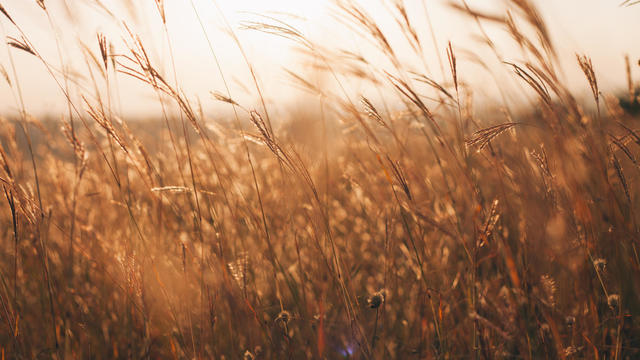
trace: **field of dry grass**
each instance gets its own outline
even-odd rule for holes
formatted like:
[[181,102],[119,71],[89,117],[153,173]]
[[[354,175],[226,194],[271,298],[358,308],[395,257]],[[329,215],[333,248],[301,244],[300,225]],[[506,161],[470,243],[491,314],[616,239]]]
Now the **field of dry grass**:
[[[255,108],[237,102],[228,89],[211,95],[232,111],[230,119],[213,119],[187,98],[172,74],[160,72],[132,31],[125,39],[129,52],[112,54],[109,39],[101,35],[88,56],[96,88],[122,77],[134,77],[156,91],[163,110],[154,122],[132,121],[112,111],[112,99],[87,93],[80,102],[68,94],[73,83],[38,51],[12,15],[10,6],[0,6],[4,23],[21,35],[7,40],[12,53],[25,52],[41,61],[68,99],[68,113],[55,120],[34,119],[23,106],[19,118],[0,118],[0,185],[0,346],[3,358],[108,359],[112,358],[223,359],[360,359],[555,358],[635,359],[640,357],[640,165],[640,124],[635,59],[627,59],[629,90],[622,95],[601,93],[597,79],[608,70],[595,68],[587,56],[579,55],[575,63],[585,74],[584,86],[594,96],[581,99],[570,92],[558,75],[553,38],[534,5],[527,0],[509,0],[509,14],[485,14],[459,4],[452,10],[466,14],[471,21],[505,28],[525,61],[504,63],[531,99],[529,106],[511,106],[496,98],[491,111],[474,110],[473,91],[462,80],[455,43],[440,54],[447,76],[442,82],[406,68],[385,34],[364,9],[349,1],[337,1],[337,16],[377,47],[390,66],[377,67],[365,58],[324,49],[278,19],[246,23],[245,28],[288,38],[338,86],[324,89],[298,73],[290,78],[319,101],[282,119],[273,118],[265,101]],[[417,57],[429,54],[400,0],[392,13]],[[384,90],[380,99],[368,99],[339,84],[352,76]],[[6,63],[4,77],[17,94],[29,91]],[[257,80],[250,85],[258,98],[265,96]],[[156,16],[166,17],[160,0]],[[39,1],[46,13],[47,1]]]

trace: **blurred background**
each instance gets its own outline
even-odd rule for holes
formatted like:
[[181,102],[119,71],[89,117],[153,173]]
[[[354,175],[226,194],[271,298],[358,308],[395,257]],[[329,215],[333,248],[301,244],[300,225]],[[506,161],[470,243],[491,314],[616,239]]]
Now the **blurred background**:
[[[107,91],[100,80],[95,87],[87,50],[99,56],[97,34],[102,32],[113,48],[113,54],[128,54],[126,43],[132,40],[126,29],[140,37],[153,63],[166,77],[173,79],[172,54],[179,86],[189,99],[200,104],[205,112],[212,114],[222,105],[213,99],[210,92],[223,91],[224,87],[212,50],[217,58],[235,100],[251,108],[257,101],[248,66],[228,29],[236,34],[271,106],[295,105],[304,96],[295,87],[284,68],[309,79],[317,75],[293,41],[257,31],[243,29],[248,22],[281,20],[294,27],[314,43],[333,51],[347,50],[362,55],[370,62],[383,61],[376,48],[340,20],[332,0],[165,0],[163,4],[168,32],[164,32],[156,1],[102,0],[70,0],[44,1],[50,16],[41,9],[36,1],[4,0],[2,4],[19,28],[10,23],[6,17],[0,18],[0,36],[20,39],[22,30],[56,75],[55,80],[40,60],[27,53],[3,44],[0,50],[0,70],[4,78],[0,80],[0,115],[11,116],[18,113],[20,91],[28,113],[38,116],[59,117],[68,110],[60,88],[65,74],[73,82],[70,93],[73,98],[88,92]],[[461,79],[468,84],[501,82],[502,86],[517,86],[507,69],[478,37],[483,30],[510,56],[518,53],[504,30],[486,23],[481,30],[478,24],[459,14],[451,5],[465,6],[461,1],[423,0],[405,0],[408,14],[425,43],[433,46],[424,50],[424,59],[416,59],[392,17],[393,1],[368,1],[360,1],[360,5],[377,20],[388,34],[398,34],[389,39],[403,61],[419,72],[445,84],[449,78],[446,50],[449,41],[457,53]],[[626,75],[624,56],[629,54],[634,72],[639,72],[640,46],[631,47],[632,39],[637,36],[640,6],[623,7],[620,0],[565,0],[561,1],[534,1],[548,25],[554,44],[557,48],[564,80],[578,94],[588,95],[590,90],[576,61],[575,53],[591,56],[602,91],[624,91]],[[112,82],[110,91],[120,116],[155,117],[161,109],[155,95],[146,84],[120,73]],[[468,6],[488,14],[506,14],[505,2],[497,0],[468,0]],[[492,86],[474,87],[484,92],[476,95],[478,103],[494,100],[497,96]],[[359,92],[366,92],[371,84],[350,81],[344,85]],[[495,73],[493,78],[473,58],[487,62]],[[519,91],[514,91],[511,100],[518,101]],[[516,62],[524,59],[506,58],[502,59]]]

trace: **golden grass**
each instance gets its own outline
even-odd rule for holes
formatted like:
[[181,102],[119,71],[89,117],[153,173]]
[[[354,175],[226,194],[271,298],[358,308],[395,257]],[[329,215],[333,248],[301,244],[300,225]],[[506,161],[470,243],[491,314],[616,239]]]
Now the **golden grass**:
[[[552,37],[533,3],[526,0],[509,0],[512,12],[490,15],[457,3],[452,7],[477,22],[486,43],[532,92],[532,108],[516,109],[504,103],[492,113],[476,113],[453,43],[446,50],[449,72],[442,81],[405,67],[384,32],[357,2],[337,1],[337,17],[369,39],[388,58],[390,67],[377,67],[356,53],[334,52],[310,41],[294,27],[271,17],[243,24],[244,28],[291,39],[318,69],[335,80],[337,92],[289,71],[296,84],[317,97],[320,111],[292,112],[287,120],[272,120],[249,58],[242,52],[262,108],[257,110],[238,104],[227,86],[224,92],[211,91],[216,100],[233,108],[234,118],[213,124],[182,90],[175,73],[161,74],[133,30],[126,29],[127,54],[114,54],[108,38],[98,33],[96,57],[87,46],[87,61],[102,78],[93,78],[93,87],[108,86],[120,75],[136,78],[154,89],[162,106],[161,122],[123,120],[113,111],[110,98],[87,95],[78,103],[70,96],[68,73],[53,70],[10,16],[11,8],[0,5],[0,11],[20,35],[6,44],[40,59],[67,99],[70,112],[59,121],[32,119],[20,103],[21,118],[0,120],[0,179],[3,201],[0,211],[0,346],[3,358],[229,358],[233,359],[372,358],[570,358],[629,359],[640,356],[640,281],[639,231],[640,141],[637,92],[627,58],[628,93],[622,100],[598,90],[598,71],[587,56],[576,56],[594,99],[578,100],[560,80]],[[488,22],[506,28],[528,62],[506,62],[482,28]],[[429,52],[402,1],[395,1],[391,14],[417,57]],[[349,77],[359,77],[385,94],[378,102],[341,86]],[[19,94],[19,74],[6,74],[2,74]],[[157,10],[168,33],[164,3],[157,0]],[[228,33],[242,47],[231,26]],[[46,12],[45,0],[37,3]]]

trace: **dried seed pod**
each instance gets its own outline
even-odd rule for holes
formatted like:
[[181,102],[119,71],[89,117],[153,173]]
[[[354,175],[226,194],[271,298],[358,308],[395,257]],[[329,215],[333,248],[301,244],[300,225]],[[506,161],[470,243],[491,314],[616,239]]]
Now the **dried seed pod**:
[[275,320],[275,322],[278,322],[284,325],[287,325],[291,319],[291,315],[288,311],[284,310],[282,310],[278,315]]
[[367,299],[367,303],[370,308],[374,309],[378,308],[383,304],[384,304],[386,297],[386,290],[382,289],[368,297]]
[[615,311],[618,309],[620,302],[620,296],[616,294],[610,294],[607,299],[607,303],[610,308]]
[[565,322],[567,326],[571,328],[572,327],[574,326],[576,319],[574,316],[568,316],[565,318]]

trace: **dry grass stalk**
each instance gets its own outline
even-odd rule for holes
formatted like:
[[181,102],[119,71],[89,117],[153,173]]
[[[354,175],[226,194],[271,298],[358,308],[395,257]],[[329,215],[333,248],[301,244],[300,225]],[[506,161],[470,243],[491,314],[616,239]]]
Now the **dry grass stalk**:
[[627,84],[629,95],[629,101],[633,103],[635,101],[636,97],[634,85],[633,80],[629,55],[627,55],[629,54],[625,55],[625,67],[627,80]]
[[8,41],[7,44],[12,47],[19,49],[28,53],[35,56],[36,54],[33,49],[32,49],[24,38],[24,36],[22,39],[18,39],[13,37],[8,37]]
[[7,83],[10,87],[12,86],[12,82],[9,76],[9,75],[6,70],[5,67],[0,64],[0,73],[3,77]]
[[1,3],[0,6],[0,11],[11,23],[15,25],[15,23],[7,11]]
[[474,133],[472,137],[468,138],[465,142],[467,146],[472,147],[476,147],[478,152],[483,149],[495,138],[518,124],[514,122],[510,122],[497,125],[487,128],[479,130]]
[[586,77],[592,92],[594,99],[599,108],[599,97],[600,93],[598,87],[598,85],[593,66],[592,62],[590,58],[584,55],[583,56],[576,54],[577,60],[580,66]]
[[108,66],[109,50],[107,47],[107,42],[106,38],[104,34],[98,33],[97,35],[97,39],[100,51],[101,56],[103,61],[105,71],[108,71]]
[[635,5],[640,4],[640,1],[636,0],[625,0],[619,5],[621,6],[625,6],[627,7]]

